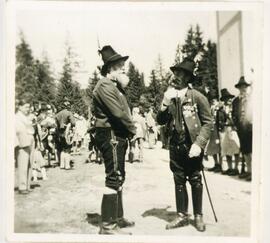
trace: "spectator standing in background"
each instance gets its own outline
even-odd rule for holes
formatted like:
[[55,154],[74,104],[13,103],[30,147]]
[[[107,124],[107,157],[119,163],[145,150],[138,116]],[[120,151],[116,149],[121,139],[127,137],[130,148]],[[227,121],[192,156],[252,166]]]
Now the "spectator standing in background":
[[250,93],[248,93],[248,88],[250,84],[246,82],[245,78],[241,77],[238,82],[235,86],[239,91],[239,96],[234,99],[233,104],[232,116],[235,124],[240,141],[240,148],[243,156],[247,165],[247,172],[240,176],[240,178],[244,178],[248,181],[251,181],[252,177],[251,165],[252,157],[252,101]]
[[75,119],[70,110],[69,112],[70,105],[69,101],[65,100],[63,106],[64,104],[64,109],[63,109],[59,112],[56,114],[57,134],[57,150],[58,156],[60,163],[60,169],[64,169],[68,170],[72,168],[70,166],[71,158],[70,154],[72,146],[72,142],[66,140],[69,140],[69,136],[71,132],[71,130],[75,125]]
[[206,155],[208,155],[213,156],[214,162],[214,167],[208,170],[209,171],[217,172],[221,172],[221,154],[220,156],[221,151],[219,133],[219,110],[220,108],[217,95],[213,92],[210,92],[210,97],[209,97],[211,104],[211,113],[213,120],[213,127],[214,127],[211,133],[209,141],[206,148]]
[[27,100],[21,99],[18,104],[18,110],[15,116],[15,124],[16,138],[18,149],[17,160],[18,166],[19,182],[19,186],[18,186],[20,194],[27,194],[31,191],[30,184],[32,173],[32,161],[34,145],[34,130],[31,119],[29,118],[30,108],[30,104]]
[[[234,95],[230,94],[228,90],[225,88],[221,90],[221,96],[220,101],[224,102],[222,110],[219,111],[224,113],[223,114],[223,124],[220,123],[221,127],[223,127],[223,128],[220,134],[221,140],[221,155],[222,157],[226,156],[227,166],[228,164],[228,169],[222,173],[227,175],[234,176],[239,174],[238,168],[240,148],[239,139],[235,130],[235,128],[232,117],[232,100],[234,97]],[[234,157],[234,167],[233,164],[233,155]]]

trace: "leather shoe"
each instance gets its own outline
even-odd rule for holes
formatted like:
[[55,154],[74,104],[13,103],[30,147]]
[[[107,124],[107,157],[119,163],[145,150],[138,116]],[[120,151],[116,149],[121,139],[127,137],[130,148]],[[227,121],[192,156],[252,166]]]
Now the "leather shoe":
[[118,234],[121,235],[131,235],[131,233],[129,232],[125,232],[121,230],[117,223],[113,223],[115,224],[111,224],[107,225],[103,224],[100,228],[99,234],[110,235]]
[[218,164],[213,172],[218,173],[222,171],[220,164],[219,166]]
[[172,229],[185,226],[189,224],[189,220],[188,215],[182,214],[183,215],[178,215],[176,219],[175,219],[171,222],[166,225],[166,230]]
[[247,181],[251,181],[252,179],[252,174],[251,173],[244,179]]
[[30,192],[27,190],[19,190],[18,193],[24,195],[28,194]]
[[222,171],[222,173],[223,175],[227,175],[232,172],[232,169],[227,169],[226,171]]
[[250,174],[251,173],[246,172],[244,173],[239,175],[240,180],[241,179],[244,179],[248,177]]
[[237,169],[235,169],[231,170],[228,174],[230,176],[234,176],[239,175],[239,173]]
[[214,167],[208,169],[209,172],[214,172],[217,168],[219,166],[215,165],[214,166]]
[[206,230],[206,227],[203,221],[203,216],[201,215],[195,215],[195,227],[198,231],[203,232]]
[[124,218],[119,218],[117,223],[120,228],[123,228],[132,227],[136,224],[134,223],[136,222],[130,221]]

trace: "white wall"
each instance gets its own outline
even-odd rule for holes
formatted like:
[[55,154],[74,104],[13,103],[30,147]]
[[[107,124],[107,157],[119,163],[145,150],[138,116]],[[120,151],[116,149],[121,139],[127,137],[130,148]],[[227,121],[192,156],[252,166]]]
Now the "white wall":
[[241,27],[241,13],[237,11],[231,12],[217,12],[218,34],[218,71],[219,85],[219,89],[227,88],[231,93],[236,94],[238,93],[234,86],[238,81],[241,75],[243,75],[242,44]]

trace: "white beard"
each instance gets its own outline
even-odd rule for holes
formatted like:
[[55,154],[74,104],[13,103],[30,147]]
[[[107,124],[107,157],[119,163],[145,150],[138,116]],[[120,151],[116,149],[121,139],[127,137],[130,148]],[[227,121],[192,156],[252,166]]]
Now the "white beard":
[[123,88],[125,88],[128,84],[129,82],[129,78],[126,74],[122,73],[111,72],[111,73],[107,75],[107,77],[113,80],[115,80],[119,82],[122,87]]
[[121,84],[122,88],[128,87],[127,86],[129,82],[129,77],[125,74],[118,74],[120,75],[116,75],[118,76],[116,77],[118,82]]

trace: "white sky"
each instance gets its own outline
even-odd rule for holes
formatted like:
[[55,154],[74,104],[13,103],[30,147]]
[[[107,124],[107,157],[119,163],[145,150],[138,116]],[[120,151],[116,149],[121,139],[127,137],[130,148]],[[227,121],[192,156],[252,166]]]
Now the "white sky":
[[82,64],[81,70],[82,72],[78,78],[83,87],[86,86],[89,77],[98,65],[102,64],[101,59],[97,52],[97,36],[98,34],[101,46],[109,44],[121,55],[129,55],[129,60],[133,62],[138,69],[145,74],[146,83],[151,70],[155,65],[160,53],[166,72],[174,60],[176,47],[178,43],[183,44],[187,31],[191,25],[199,24],[201,28],[205,40],[209,39],[216,41],[216,11],[181,11],[181,7],[177,9],[163,10],[160,8],[145,9],[131,8],[97,8],[89,2],[89,7],[69,8],[61,7],[46,9],[29,9],[17,11],[16,20],[17,30],[21,29],[24,33],[26,40],[30,44],[34,57],[39,58],[45,49],[51,62],[56,76],[61,70],[64,53],[64,43],[68,39]]

